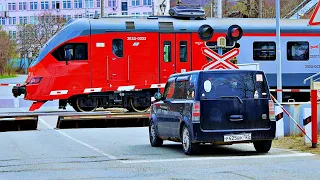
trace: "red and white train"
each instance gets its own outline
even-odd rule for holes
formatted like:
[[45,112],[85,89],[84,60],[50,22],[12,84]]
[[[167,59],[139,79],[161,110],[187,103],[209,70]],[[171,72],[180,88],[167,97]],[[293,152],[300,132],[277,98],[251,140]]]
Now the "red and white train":
[[[31,107],[30,112],[39,108],[47,101],[59,99],[59,108],[64,108],[68,103],[77,111],[92,111],[99,107],[122,107],[135,111],[144,111],[149,108],[153,94],[163,89],[169,76],[174,73],[200,69],[211,60],[203,55],[201,49],[204,45],[216,46],[218,37],[226,37],[227,43],[232,45],[232,37],[238,38],[242,37],[235,46],[241,49],[236,61],[240,64],[256,62],[260,64],[260,69],[266,72],[269,83],[275,88],[276,59],[275,36],[275,19],[195,19],[189,20],[170,17],[151,17],[142,19],[132,18],[114,18],[90,19],[74,19],[68,22],[62,30],[49,40],[29,69],[28,77],[24,85],[12,88],[15,97],[24,94],[24,99],[35,101]],[[283,87],[302,87],[302,79],[320,70],[318,39],[320,35],[320,27],[307,27],[308,20],[281,20],[281,32],[283,47],[282,51]],[[214,35],[208,43],[199,37],[199,28],[205,24],[209,25],[214,29],[203,29],[202,36]],[[233,24],[237,24],[242,28],[229,29]],[[226,52],[233,48],[225,48],[222,53]],[[318,52],[311,50],[317,48]]]

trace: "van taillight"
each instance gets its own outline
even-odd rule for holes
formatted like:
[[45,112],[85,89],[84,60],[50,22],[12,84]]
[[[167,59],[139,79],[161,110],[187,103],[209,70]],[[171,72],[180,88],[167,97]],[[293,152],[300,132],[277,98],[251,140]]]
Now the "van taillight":
[[195,122],[199,122],[200,120],[200,102],[195,102],[193,103],[192,116],[192,121]]
[[270,121],[275,121],[275,107],[273,101],[274,100],[269,100],[269,115]]

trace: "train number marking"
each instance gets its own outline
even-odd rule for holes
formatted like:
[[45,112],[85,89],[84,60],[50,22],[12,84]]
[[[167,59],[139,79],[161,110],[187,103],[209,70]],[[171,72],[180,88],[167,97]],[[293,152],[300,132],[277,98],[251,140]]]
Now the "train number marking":
[[127,40],[132,41],[141,40],[145,40],[148,38],[144,37],[127,37]]
[[320,68],[320,65],[305,65],[305,68]]

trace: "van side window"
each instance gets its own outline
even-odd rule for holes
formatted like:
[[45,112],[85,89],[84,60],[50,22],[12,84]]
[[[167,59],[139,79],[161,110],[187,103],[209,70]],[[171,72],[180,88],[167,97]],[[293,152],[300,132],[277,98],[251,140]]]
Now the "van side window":
[[189,100],[194,100],[195,96],[196,89],[196,85],[198,77],[198,74],[192,74],[189,79],[190,80],[186,82],[186,92],[187,96],[186,99]]
[[187,62],[188,59],[187,58],[188,51],[186,50],[188,50],[187,45],[187,41],[180,41],[180,62]]
[[171,48],[171,41],[164,41],[164,62],[171,62],[172,55]]
[[65,50],[69,50],[71,55],[71,59],[69,60],[88,60],[88,47],[87,43],[70,43],[62,45],[61,46],[52,52],[52,55],[56,60],[61,61],[65,61]]
[[112,44],[112,50],[113,54],[120,58],[123,57],[123,40],[121,39],[113,39]]
[[268,42],[253,42],[253,59],[256,61],[272,61],[276,60],[276,43],[272,41]]
[[186,91],[186,81],[184,80],[182,81],[178,81],[176,82],[175,91],[173,97],[173,99],[186,99],[187,96]]
[[287,42],[287,59],[293,61],[308,61],[309,59],[309,42],[305,41],[301,41],[297,42]]
[[164,97],[167,99],[169,99],[173,98],[175,86],[175,82],[174,80],[172,81],[168,82],[165,89],[164,93]]

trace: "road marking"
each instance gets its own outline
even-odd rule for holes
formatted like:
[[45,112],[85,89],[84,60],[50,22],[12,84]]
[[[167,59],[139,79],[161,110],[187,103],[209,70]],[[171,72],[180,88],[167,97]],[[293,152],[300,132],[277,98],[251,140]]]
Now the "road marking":
[[309,156],[313,156],[316,154],[306,153],[299,153],[297,154],[290,154],[272,155],[262,155],[244,156],[240,156],[222,157],[207,157],[189,158],[183,158],[167,159],[163,159],[145,160],[137,160],[121,161],[122,163],[129,164],[146,163],[165,162],[169,162],[188,161],[195,161],[214,160],[230,160],[249,159],[257,159],[262,158],[260,159],[276,158],[295,157],[302,157]]
[[[113,160],[119,159],[118,158],[112,155],[106,153],[101,150],[86,143],[74,138],[67,134],[61,131],[62,130],[55,129],[47,123],[41,118],[40,117],[38,118],[41,123],[42,123],[50,129],[54,130],[64,136],[84,146],[100,154]],[[21,110],[25,112],[27,112],[21,108],[18,108]]]

